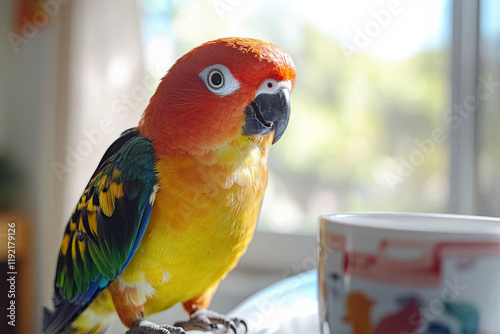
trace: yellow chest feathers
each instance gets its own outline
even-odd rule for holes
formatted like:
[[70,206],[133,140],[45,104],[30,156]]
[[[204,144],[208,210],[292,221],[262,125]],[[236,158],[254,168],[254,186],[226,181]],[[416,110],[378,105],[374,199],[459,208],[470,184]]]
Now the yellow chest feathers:
[[[155,206],[158,214],[171,225],[180,229],[185,229],[194,224],[201,229],[207,228],[211,231],[230,226],[224,226],[240,216],[244,216],[252,209],[254,201],[259,204],[267,183],[267,147],[263,149],[258,145],[244,137],[216,152],[212,152],[200,157],[166,157],[157,163],[160,189],[157,195]],[[208,217],[212,217],[215,221],[206,221]]]
[[134,257],[121,278],[128,283],[146,283],[157,289],[168,284],[171,288],[182,281],[184,287],[191,282],[198,286],[210,284],[223,278],[234,265],[245,250],[253,234],[262,198],[267,182],[267,157],[269,144],[267,139],[263,137],[262,142],[255,142],[243,137],[216,152],[211,152],[201,157],[167,157],[160,159],[157,163],[159,186],[150,221],[145,234]]

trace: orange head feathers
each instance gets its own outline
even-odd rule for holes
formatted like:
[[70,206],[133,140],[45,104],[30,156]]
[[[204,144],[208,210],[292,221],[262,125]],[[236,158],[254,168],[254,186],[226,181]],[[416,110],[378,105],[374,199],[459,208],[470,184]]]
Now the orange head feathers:
[[288,94],[294,84],[295,76],[295,67],[289,55],[279,48],[267,42],[246,38],[224,38],[205,43],[187,53],[174,64],[160,84],[143,116],[139,128],[142,135],[153,140],[153,145],[158,154],[202,154],[220,147],[234,140],[241,135],[252,137],[266,136],[274,134],[274,142],[278,140],[285,130],[290,113]]

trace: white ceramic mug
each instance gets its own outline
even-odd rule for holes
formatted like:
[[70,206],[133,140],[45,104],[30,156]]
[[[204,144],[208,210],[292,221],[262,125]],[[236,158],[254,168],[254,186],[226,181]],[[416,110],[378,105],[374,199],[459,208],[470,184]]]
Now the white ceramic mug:
[[412,333],[443,334],[500,334],[500,219],[487,217],[454,215],[398,213],[353,213],[321,216],[319,236],[320,251],[319,256],[319,307],[323,334],[408,334]]

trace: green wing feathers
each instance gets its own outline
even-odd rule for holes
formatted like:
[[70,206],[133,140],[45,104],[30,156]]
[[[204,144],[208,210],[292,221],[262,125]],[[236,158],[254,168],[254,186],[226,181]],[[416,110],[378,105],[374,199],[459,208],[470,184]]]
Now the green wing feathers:
[[45,332],[49,333],[63,331],[126,267],[136,250],[148,223],[156,190],[155,155],[150,141],[140,136],[137,131],[129,130],[113,143],[105,154],[82,195],[66,227],[59,254],[54,293],[54,312],[47,311],[44,321]]
[[127,142],[99,168],[89,183],[79,201],[66,228],[60,251],[56,284],[65,298],[70,299],[80,292],[84,292],[90,287],[90,283],[97,280],[101,274],[106,281],[112,281],[124,268],[136,240],[137,233],[140,226],[139,215],[142,208],[149,203],[155,181],[154,168],[154,152],[149,142],[143,138],[137,136]]

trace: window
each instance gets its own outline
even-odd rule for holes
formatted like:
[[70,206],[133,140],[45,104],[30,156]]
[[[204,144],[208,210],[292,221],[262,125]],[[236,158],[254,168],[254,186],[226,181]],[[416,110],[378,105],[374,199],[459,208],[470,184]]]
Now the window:
[[148,68],[159,79],[175,59],[202,42],[223,36],[234,35],[254,37],[269,40],[291,54],[297,68],[298,77],[292,96],[292,117],[285,135],[271,151],[269,184],[261,212],[259,231],[315,234],[318,215],[325,213],[355,211],[399,211],[446,212],[448,200],[448,156],[449,144],[448,125],[451,15],[451,1],[353,1],[349,2],[295,1],[260,1],[249,3],[242,1],[167,2],[140,0],[144,49]]

